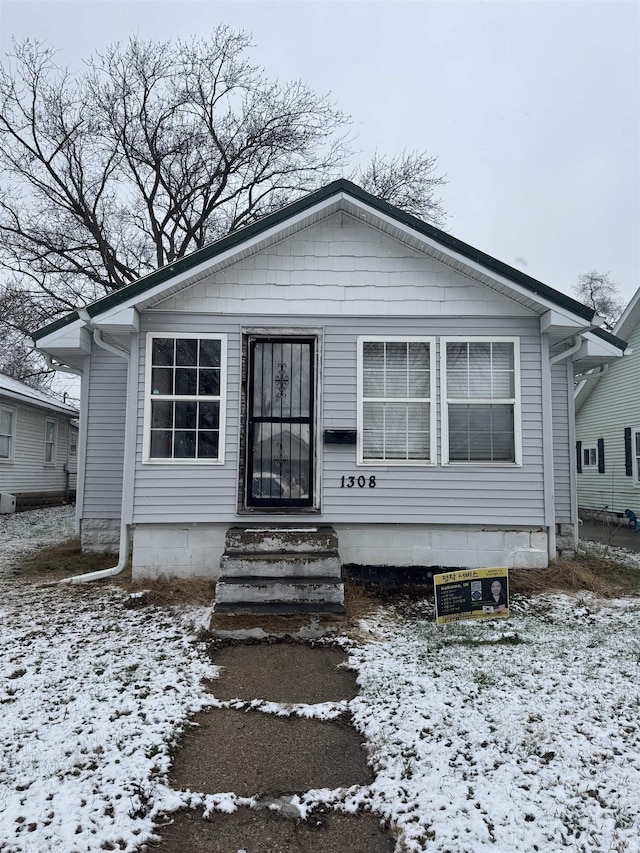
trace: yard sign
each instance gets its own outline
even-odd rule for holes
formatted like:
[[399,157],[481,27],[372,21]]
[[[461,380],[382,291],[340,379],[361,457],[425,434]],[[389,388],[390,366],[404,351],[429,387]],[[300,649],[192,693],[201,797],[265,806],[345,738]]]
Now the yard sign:
[[468,619],[505,618],[509,616],[508,568],[504,567],[460,570],[434,575],[434,588],[436,607],[436,620],[437,626]]

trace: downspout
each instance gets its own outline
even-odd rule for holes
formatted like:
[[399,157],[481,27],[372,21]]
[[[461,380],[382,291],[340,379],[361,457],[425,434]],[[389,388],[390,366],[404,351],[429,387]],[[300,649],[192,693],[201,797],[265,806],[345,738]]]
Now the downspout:
[[[121,507],[121,514],[119,548],[119,558],[116,566],[66,578],[60,583],[84,583],[112,577],[122,572],[127,565],[129,554],[129,529],[124,519],[124,507]],[[131,359],[129,353],[104,341],[101,331],[94,327],[90,317],[86,309],[76,309],[80,319],[84,321],[89,331],[93,333],[93,338],[98,347],[125,360],[128,366],[128,377],[130,374],[130,367]],[[124,493],[124,481],[123,483],[123,495]]]
[[572,346],[550,358],[550,365],[553,365],[562,360],[574,354],[581,348],[582,344],[582,339],[580,335],[575,337],[575,342]]
[[51,356],[44,353],[40,353],[43,357],[48,368],[56,372],[63,372],[79,376],[83,375],[81,369],[74,368],[61,362],[54,362]]

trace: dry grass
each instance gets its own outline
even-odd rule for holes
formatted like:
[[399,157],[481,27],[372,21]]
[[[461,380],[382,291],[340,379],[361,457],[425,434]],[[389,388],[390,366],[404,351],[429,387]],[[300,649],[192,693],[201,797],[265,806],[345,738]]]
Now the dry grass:
[[118,556],[114,554],[100,554],[82,553],[80,546],[80,540],[76,539],[48,547],[32,553],[22,559],[17,570],[20,576],[26,579],[38,582],[57,581],[74,575],[87,573],[115,566],[118,561]]
[[575,559],[556,560],[546,570],[510,570],[509,575],[510,592],[527,595],[551,591],[572,592],[589,591],[604,597],[613,597],[630,594],[635,595],[640,594],[640,569],[632,568],[593,556],[581,555]]

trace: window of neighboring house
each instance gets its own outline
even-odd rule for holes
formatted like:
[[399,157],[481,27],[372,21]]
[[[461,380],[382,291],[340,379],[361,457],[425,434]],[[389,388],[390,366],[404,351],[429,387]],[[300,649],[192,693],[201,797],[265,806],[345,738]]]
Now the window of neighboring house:
[[375,337],[358,338],[358,464],[410,464],[435,462],[435,388],[434,339],[421,337]]
[[632,444],[633,477],[633,482],[634,486],[640,486],[640,428],[632,428],[631,434]]
[[582,467],[585,468],[598,466],[598,457],[597,446],[588,446],[582,445]]
[[16,414],[15,409],[2,406],[0,409],[0,462],[11,462],[13,458],[15,435]]
[[57,423],[56,419],[47,419],[45,423],[45,433],[44,456],[44,460],[45,464],[55,464],[56,454],[56,445]]
[[78,437],[78,433],[72,430],[69,437],[69,455],[73,457],[77,457]]
[[445,463],[473,462],[478,463],[522,463],[521,438],[519,346],[517,338],[450,337],[441,339],[442,413],[442,456]]
[[226,386],[226,335],[164,334],[148,334],[145,422],[145,461],[222,462],[224,457],[225,390]]

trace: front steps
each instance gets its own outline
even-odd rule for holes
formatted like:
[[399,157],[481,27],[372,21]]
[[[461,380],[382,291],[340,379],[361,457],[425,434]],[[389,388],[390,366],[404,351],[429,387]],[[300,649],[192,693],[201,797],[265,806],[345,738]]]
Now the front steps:
[[227,531],[224,554],[221,559],[214,609],[216,613],[298,614],[305,613],[344,613],[344,589],[341,574],[337,536],[333,528],[322,526],[250,528],[233,527]]

